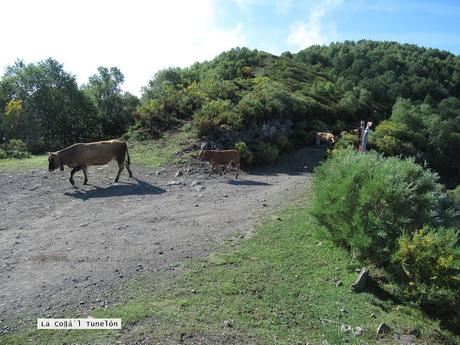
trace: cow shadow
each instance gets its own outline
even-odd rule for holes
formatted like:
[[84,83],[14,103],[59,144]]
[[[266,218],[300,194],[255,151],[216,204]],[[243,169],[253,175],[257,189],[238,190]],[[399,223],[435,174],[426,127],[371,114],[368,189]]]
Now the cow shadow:
[[71,197],[83,200],[86,200],[96,198],[106,198],[123,196],[136,195],[144,195],[161,194],[166,192],[166,190],[162,188],[157,187],[149,183],[136,178],[133,179],[138,183],[126,182],[121,182],[110,185],[106,187],[100,187],[96,185],[88,184],[93,189],[84,190],[80,189],[70,192],[65,192],[64,194]]
[[251,180],[240,179],[236,180],[237,179],[230,179],[232,180],[228,180],[227,183],[234,186],[267,186],[271,185],[271,184],[264,182],[257,181]]

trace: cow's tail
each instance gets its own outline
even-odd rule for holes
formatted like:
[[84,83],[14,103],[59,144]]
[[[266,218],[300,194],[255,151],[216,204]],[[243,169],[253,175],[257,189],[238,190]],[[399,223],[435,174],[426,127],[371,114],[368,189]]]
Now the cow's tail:
[[131,164],[130,159],[128,148],[128,146],[126,142],[125,141],[126,150],[127,158],[127,162],[129,166]]

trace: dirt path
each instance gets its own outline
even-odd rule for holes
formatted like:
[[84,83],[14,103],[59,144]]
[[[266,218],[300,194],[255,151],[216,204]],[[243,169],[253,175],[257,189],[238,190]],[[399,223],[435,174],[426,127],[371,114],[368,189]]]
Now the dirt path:
[[286,202],[296,199],[303,192],[312,169],[323,152],[315,149],[303,149],[285,157],[277,166],[269,169],[242,173],[239,179],[215,176],[208,178],[204,167],[182,167],[183,176],[174,177],[179,167],[149,170],[138,166],[132,167],[137,180],[129,180],[125,171],[118,185],[109,184],[117,169],[113,165],[89,168],[89,186],[82,186],[82,177],[76,174],[77,188],[72,188],[68,181],[69,171],[48,173],[45,169],[19,172],[0,172],[0,331],[9,331],[14,320],[24,320],[29,316],[61,316],[60,312],[68,306],[79,306],[83,310],[106,303],[98,298],[104,290],[113,288],[126,279],[136,275],[158,273],[200,255],[213,248],[229,235],[239,233],[247,234],[261,216],[275,211]]

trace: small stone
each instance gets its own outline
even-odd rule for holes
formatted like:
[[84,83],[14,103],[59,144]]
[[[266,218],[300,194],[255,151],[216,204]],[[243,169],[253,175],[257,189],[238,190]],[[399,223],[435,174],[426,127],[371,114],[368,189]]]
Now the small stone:
[[340,312],[343,314],[347,313],[346,309],[342,308],[341,307]]
[[195,294],[196,292],[197,291],[193,289],[192,288],[191,293]]
[[341,332],[344,333],[350,333],[352,331],[352,327],[349,325],[342,324],[340,328]]
[[267,207],[269,205],[265,203],[262,203],[263,208],[264,207]]
[[159,255],[163,255],[163,251],[159,251]]
[[202,184],[200,181],[194,180],[196,181],[194,181],[189,185],[192,187],[198,186]]
[[353,333],[355,336],[359,336],[363,335],[364,331],[364,329],[362,327],[358,326],[359,327],[355,327],[354,331],[353,329]]
[[353,292],[357,292],[358,293],[364,290],[367,280],[369,273],[368,269],[366,268],[362,268],[358,277],[355,283],[351,284],[351,286],[350,287]]
[[343,286],[343,282],[340,280],[336,283],[336,287],[338,287]]
[[196,202],[194,205],[194,207],[198,207],[199,206]]
[[416,337],[417,338],[419,338],[421,335],[421,333],[419,328],[416,327],[412,329],[409,334]]
[[226,198],[228,197],[228,194],[225,194],[223,195],[225,199]]
[[175,177],[179,177],[183,175],[183,171],[182,170],[178,170],[175,175]]
[[229,320],[225,320],[222,325],[225,327],[232,328],[233,326],[232,322]]
[[371,313],[370,316],[370,317],[375,318],[376,318],[376,317],[375,313]]

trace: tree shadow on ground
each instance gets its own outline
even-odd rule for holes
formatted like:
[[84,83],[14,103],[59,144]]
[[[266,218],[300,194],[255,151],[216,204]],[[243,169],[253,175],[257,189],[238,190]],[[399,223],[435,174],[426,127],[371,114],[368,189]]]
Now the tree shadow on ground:
[[279,174],[296,175],[313,172],[315,167],[319,165],[321,161],[325,158],[325,149],[312,147],[304,147],[293,152],[283,155],[278,162],[271,166],[247,167],[244,171],[250,175],[275,175]]
[[84,190],[79,189],[71,192],[64,193],[65,195],[82,200],[86,200],[94,198],[107,198],[120,196],[139,195],[144,195],[161,194],[166,192],[166,190],[155,186],[149,183],[136,178],[133,179],[137,181],[137,183],[118,183],[110,185],[106,187],[100,187],[95,185],[89,184],[94,189]]

